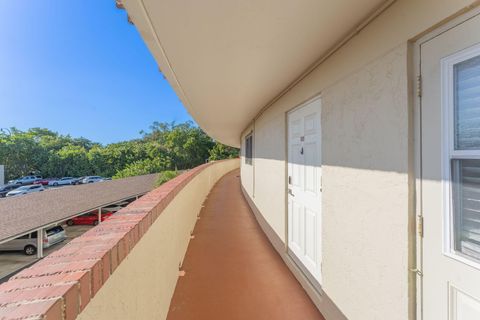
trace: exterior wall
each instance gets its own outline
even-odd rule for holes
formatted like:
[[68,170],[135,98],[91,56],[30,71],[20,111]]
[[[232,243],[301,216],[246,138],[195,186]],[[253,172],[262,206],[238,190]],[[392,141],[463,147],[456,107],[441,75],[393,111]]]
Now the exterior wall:
[[95,296],[76,319],[82,320],[93,319],[97,320],[126,319],[166,319],[171,299],[177,282],[179,270],[179,263],[183,260],[198,213],[205,198],[213,186],[224,174],[238,167],[238,159],[217,162],[202,171],[180,191],[166,208],[162,212],[144,236],[122,262]]
[[[312,97],[321,93],[322,98],[323,214],[322,240],[323,244],[323,290],[349,320],[413,319],[415,309],[414,282],[409,280],[409,270],[414,264],[411,251],[413,229],[409,229],[416,214],[410,210],[413,200],[409,183],[412,176],[411,127],[410,85],[413,81],[409,80],[410,64],[409,41],[470,5],[472,1],[424,0],[405,0],[396,2],[274,104],[255,119],[254,197],[249,189],[244,187],[257,208],[282,241],[286,241],[286,208],[285,204],[286,176],[286,112]],[[242,161],[242,178],[246,176],[246,166]]]
[[[245,161],[245,136],[252,132],[253,132],[253,125],[251,125],[245,130],[245,134],[242,135],[241,142],[241,147],[240,158],[242,166],[241,175],[241,179],[243,187],[247,190],[251,197],[254,197],[254,171],[255,159],[253,159],[252,165],[246,164]],[[255,151],[255,133],[253,136],[253,148]]]
[[[408,101],[407,78],[407,45],[403,44],[327,90],[322,95],[323,99],[322,122],[325,138],[323,142],[323,220],[324,288],[332,300],[336,302],[349,319],[408,319],[408,270],[410,262],[408,252],[409,199],[408,170]],[[363,291],[375,292],[375,300],[367,294],[352,300],[351,293]]]

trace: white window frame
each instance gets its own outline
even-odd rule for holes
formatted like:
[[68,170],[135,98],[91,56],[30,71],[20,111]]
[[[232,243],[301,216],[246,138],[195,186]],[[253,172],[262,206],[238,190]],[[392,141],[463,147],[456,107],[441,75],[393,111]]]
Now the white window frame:
[[443,197],[443,251],[445,255],[475,268],[480,269],[480,263],[472,258],[455,250],[454,245],[454,218],[452,184],[451,159],[480,159],[480,150],[455,150],[455,142],[454,111],[455,105],[454,84],[454,67],[455,65],[480,55],[480,44],[478,44],[441,59],[441,80],[442,130],[442,169],[443,175],[442,179]]

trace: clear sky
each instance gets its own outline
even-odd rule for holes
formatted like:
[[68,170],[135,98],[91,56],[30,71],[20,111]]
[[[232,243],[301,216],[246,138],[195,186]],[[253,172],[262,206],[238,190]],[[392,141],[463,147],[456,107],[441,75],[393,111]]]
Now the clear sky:
[[41,127],[77,137],[81,136],[102,143],[108,143],[139,137],[139,131],[147,128],[154,121],[182,122],[191,119],[174,92],[158,70],[157,65],[134,26],[128,23],[125,10],[116,9],[114,0],[0,0],[0,128],[13,126],[23,130],[33,127]]

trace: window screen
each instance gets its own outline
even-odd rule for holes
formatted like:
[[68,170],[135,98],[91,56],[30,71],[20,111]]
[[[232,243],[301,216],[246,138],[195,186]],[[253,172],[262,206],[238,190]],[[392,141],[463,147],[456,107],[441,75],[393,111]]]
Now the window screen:
[[245,137],[245,163],[251,165],[252,165],[253,149],[253,138],[252,134],[250,134]]
[[453,250],[480,262],[480,56],[478,56],[453,65],[453,119],[449,119],[453,122],[453,147],[449,157],[451,177],[451,204],[453,224],[452,233]]
[[455,250],[476,259],[480,261],[480,160],[474,159],[454,159],[452,162],[452,191],[453,199],[452,203],[454,215],[454,244]]
[[455,94],[454,111],[455,119],[454,130],[455,150],[480,150],[480,56],[478,56],[454,65],[454,90]]

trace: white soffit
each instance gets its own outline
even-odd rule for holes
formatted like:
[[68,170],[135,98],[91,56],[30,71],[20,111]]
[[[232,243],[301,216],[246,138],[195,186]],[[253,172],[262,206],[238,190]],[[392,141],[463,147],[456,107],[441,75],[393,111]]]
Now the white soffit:
[[212,137],[226,144],[238,147],[241,132],[262,108],[299,76],[320,57],[325,54],[382,4],[384,0],[256,0],[122,0],[129,14],[164,74],[194,119]]

